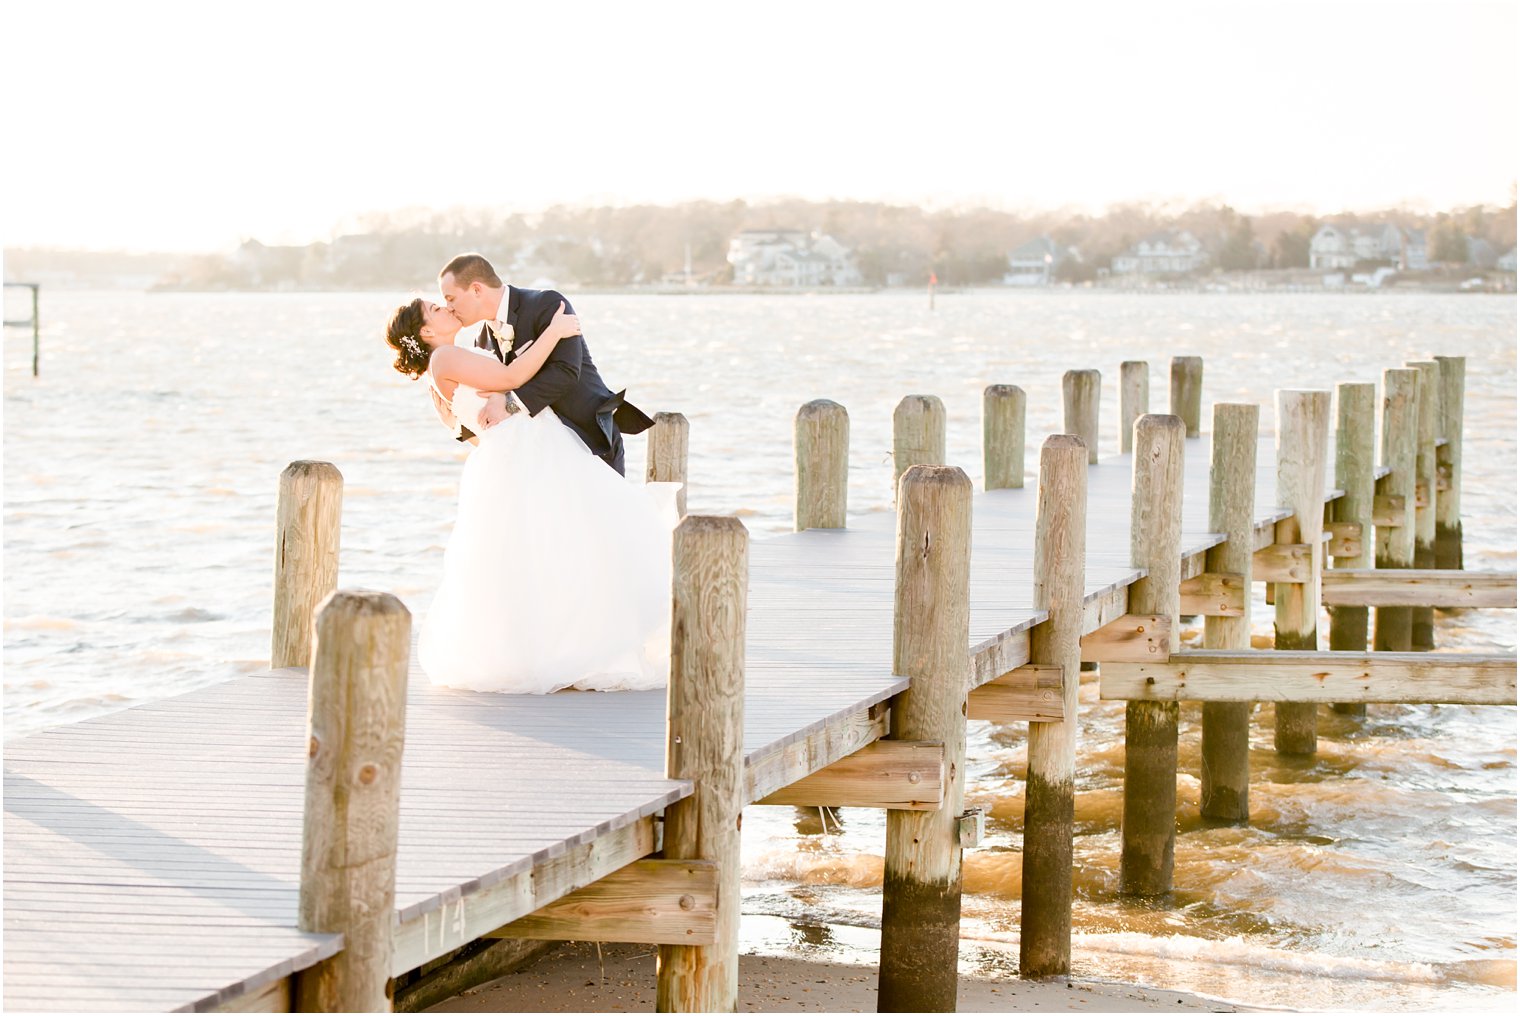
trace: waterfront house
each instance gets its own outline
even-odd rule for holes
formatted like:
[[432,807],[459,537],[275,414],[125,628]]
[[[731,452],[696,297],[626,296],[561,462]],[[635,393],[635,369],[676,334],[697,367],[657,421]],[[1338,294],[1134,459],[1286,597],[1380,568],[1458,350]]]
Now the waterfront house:
[[1387,223],[1359,226],[1342,226],[1327,223],[1319,228],[1310,243],[1310,267],[1316,269],[1349,269],[1365,263],[1382,263],[1409,270],[1428,267],[1424,231],[1404,230]]
[[731,239],[728,260],[734,270],[734,284],[743,286],[836,287],[861,285],[862,277],[852,251],[831,236],[817,232],[810,233],[798,230],[744,230]]
[[1002,280],[1006,286],[1042,286],[1051,284],[1056,269],[1062,262],[1075,258],[1075,252],[1069,248],[1063,248],[1047,235],[1033,239],[1014,249],[1008,256],[1008,268]]
[[1194,271],[1206,265],[1209,258],[1200,241],[1189,232],[1185,230],[1159,232],[1146,237],[1124,254],[1112,259],[1112,271],[1117,274],[1168,274]]
[[1499,257],[1496,262],[1495,267],[1502,271],[1517,272],[1517,254],[1516,247],[1512,246],[1507,252]]

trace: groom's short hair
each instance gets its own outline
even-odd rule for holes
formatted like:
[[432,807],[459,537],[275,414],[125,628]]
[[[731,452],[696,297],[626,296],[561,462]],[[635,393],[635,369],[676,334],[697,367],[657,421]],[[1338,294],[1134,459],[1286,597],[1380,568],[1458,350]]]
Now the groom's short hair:
[[502,288],[502,282],[488,260],[478,253],[464,253],[456,256],[446,264],[439,274],[439,278],[452,274],[456,285],[465,288],[476,282],[480,282],[492,288]]

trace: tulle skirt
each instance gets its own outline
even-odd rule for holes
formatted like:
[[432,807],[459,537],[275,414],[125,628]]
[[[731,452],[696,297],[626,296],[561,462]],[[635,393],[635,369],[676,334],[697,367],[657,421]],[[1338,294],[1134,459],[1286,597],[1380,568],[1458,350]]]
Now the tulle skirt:
[[660,687],[668,681],[670,645],[671,547],[678,484],[631,485],[592,453],[548,408],[535,417],[519,414],[485,431],[465,463],[460,481],[457,519],[446,549],[441,585],[423,624],[419,645],[419,662],[434,684],[480,691],[546,693],[569,687],[587,690],[633,690]]

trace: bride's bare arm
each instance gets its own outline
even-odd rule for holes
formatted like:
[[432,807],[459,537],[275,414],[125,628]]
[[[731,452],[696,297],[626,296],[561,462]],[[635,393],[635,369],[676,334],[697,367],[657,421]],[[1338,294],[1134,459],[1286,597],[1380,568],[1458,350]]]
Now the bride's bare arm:
[[429,370],[442,391],[446,383],[463,384],[483,392],[510,391],[529,381],[544,364],[560,340],[580,333],[578,317],[564,313],[564,302],[550,324],[525,353],[515,358],[510,366],[455,346],[436,347],[430,358]]

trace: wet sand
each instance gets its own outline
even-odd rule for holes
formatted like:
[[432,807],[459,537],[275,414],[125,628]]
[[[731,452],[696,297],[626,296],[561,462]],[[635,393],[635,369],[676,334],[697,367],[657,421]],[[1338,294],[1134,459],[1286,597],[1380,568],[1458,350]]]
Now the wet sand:
[[[600,960],[595,944],[567,943],[515,972],[449,999],[425,1011],[436,1012],[653,1012],[655,1003],[655,950],[648,946],[602,945]],[[1249,1010],[1184,993],[1098,982],[1061,979],[1041,982],[995,981],[963,977],[960,982],[958,1012],[1158,1012],[1163,1011],[1232,1012]],[[769,956],[740,956],[739,1012],[876,1012],[877,972],[874,968]]]

